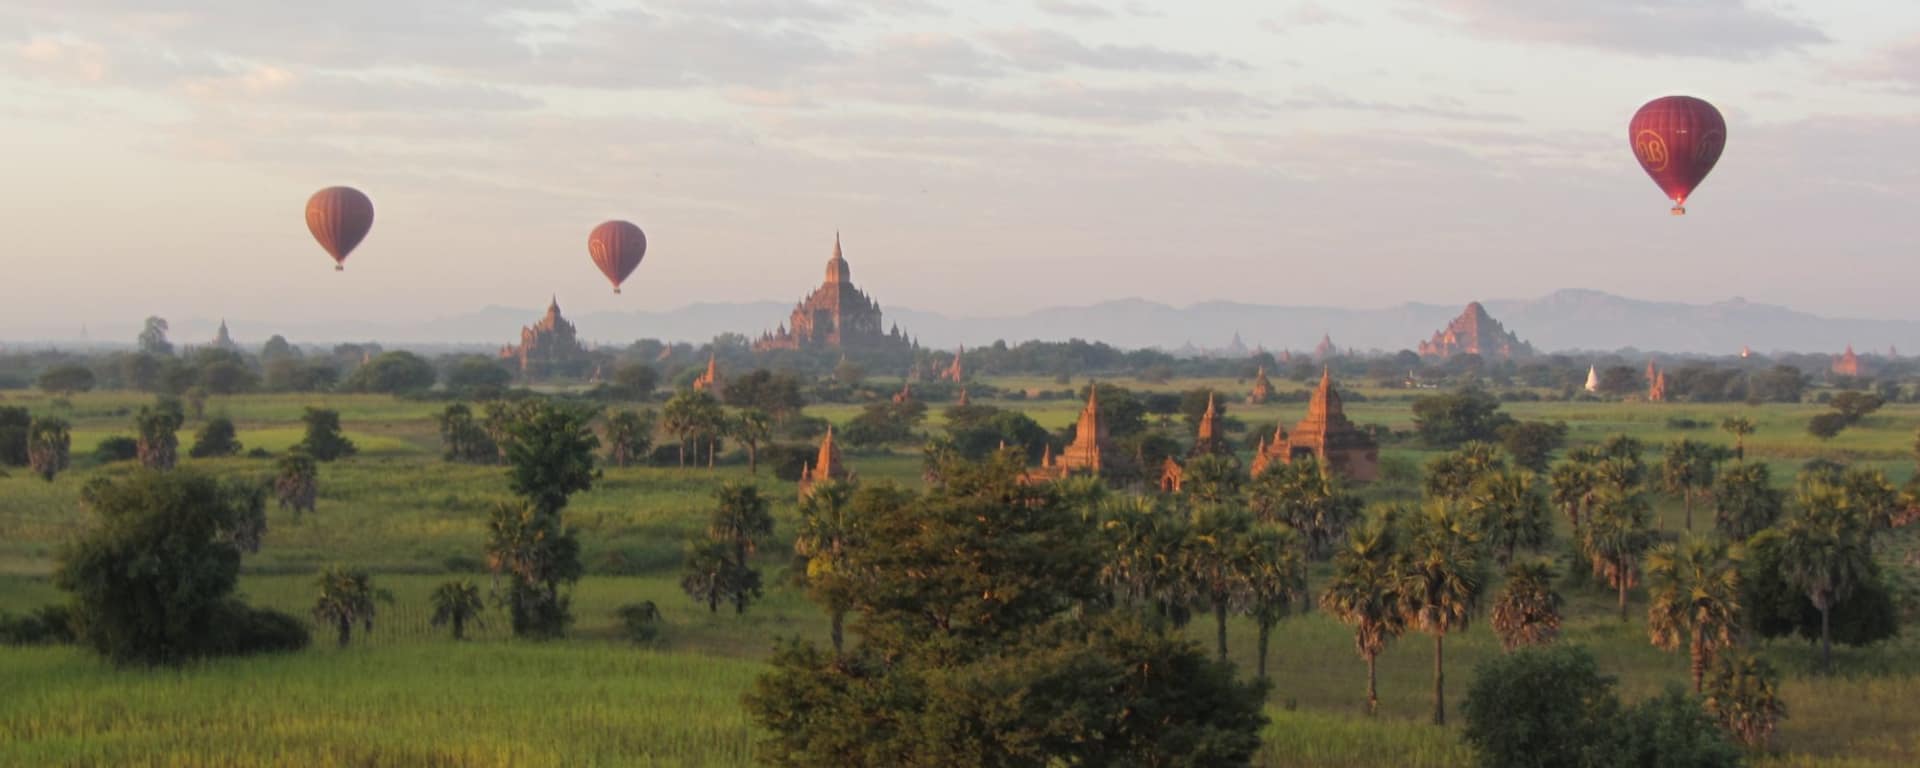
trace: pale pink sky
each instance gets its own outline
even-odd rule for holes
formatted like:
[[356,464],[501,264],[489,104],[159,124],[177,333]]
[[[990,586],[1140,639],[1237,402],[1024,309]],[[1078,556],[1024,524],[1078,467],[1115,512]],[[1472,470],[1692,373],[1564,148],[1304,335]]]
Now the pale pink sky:
[[[1539,295],[1564,286],[1699,303],[1738,295],[1830,315],[1911,318],[1920,186],[1920,5],[1879,0],[1623,0],[1294,2],[701,0],[342,0],[316,5],[234,0],[186,0],[158,13],[139,0],[12,0],[0,5],[0,190],[0,339],[67,332],[76,311],[116,324],[152,314],[313,321],[344,310],[396,320],[458,313],[486,304],[536,307],[557,292],[574,312],[800,296],[817,279],[838,228],[858,282],[890,306],[988,314],[1130,296],[1177,304],[1212,299],[1367,306]],[[1623,125],[1641,102],[1675,92],[1716,102],[1730,123],[1726,157],[1679,219],[1630,158]],[[307,194],[330,184],[355,184],[374,198],[380,220],[342,275],[309,240],[300,213]],[[648,232],[653,248],[623,296],[613,296],[586,260],[586,231],[610,217],[631,218]]]

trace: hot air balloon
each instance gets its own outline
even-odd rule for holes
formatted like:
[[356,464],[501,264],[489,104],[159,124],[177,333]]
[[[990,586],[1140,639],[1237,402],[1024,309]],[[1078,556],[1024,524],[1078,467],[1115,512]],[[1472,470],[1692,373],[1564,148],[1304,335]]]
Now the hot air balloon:
[[371,201],[364,193],[349,187],[337,186],[320,190],[309,199],[305,213],[307,224],[314,237],[336,262],[336,271],[342,271],[347,257],[366,237],[373,223],[374,211]]
[[1720,112],[1706,101],[1688,96],[1667,96],[1648,102],[1637,111],[1629,125],[1630,144],[1641,166],[1674,203],[1673,215],[1684,215],[1686,199],[1715,166],[1725,146],[1726,127]]
[[611,283],[616,294],[620,293],[621,284],[636,270],[645,255],[647,244],[646,236],[639,227],[629,222],[616,220],[604,222],[593,229],[588,240],[588,248],[591,259]]

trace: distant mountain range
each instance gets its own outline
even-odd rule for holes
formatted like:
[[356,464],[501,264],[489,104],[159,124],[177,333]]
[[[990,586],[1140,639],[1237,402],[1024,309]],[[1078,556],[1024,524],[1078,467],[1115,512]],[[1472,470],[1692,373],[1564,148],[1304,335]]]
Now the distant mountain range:
[[[1223,348],[1237,333],[1249,348],[1310,351],[1326,333],[1342,349],[1390,352],[1413,348],[1464,310],[1462,305],[1407,304],[1370,309],[1207,302],[1179,308],[1135,298],[1083,306],[1055,307],[1012,316],[957,317],[905,308],[886,308],[886,317],[928,347],[981,346],[997,341],[1092,339],[1125,348]],[[1484,307],[1503,325],[1542,352],[1639,350],[1684,354],[1735,354],[1745,345],[1759,352],[1837,352],[1849,344],[1862,352],[1884,352],[1893,344],[1920,351],[1920,322],[1829,318],[1738,299],[1703,305],[1636,300],[1596,291],[1569,289],[1531,300],[1484,300]],[[277,332],[301,344],[374,339],[392,346],[500,345],[517,339],[520,327],[536,320],[544,309],[489,306],[477,311],[409,324],[362,321],[306,326],[232,319],[234,336],[250,346]],[[673,310],[569,315],[583,338],[602,345],[623,345],[640,338],[703,342],[728,331],[753,337],[785,320],[792,306],[783,302],[697,303]],[[175,340],[210,339],[216,320],[192,319],[174,322]]]

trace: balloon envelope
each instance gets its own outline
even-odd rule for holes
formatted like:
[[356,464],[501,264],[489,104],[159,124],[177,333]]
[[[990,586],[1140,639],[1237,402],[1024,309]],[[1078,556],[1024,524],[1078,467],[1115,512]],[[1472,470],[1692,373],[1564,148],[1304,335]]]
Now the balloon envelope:
[[1629,125],[1630,144],[1640,165],[1674,203],[1673,214],[1683,214],[1686,199],[1715,166],[1725,146],[1726,127],[1720,112],[1707,101],[1687,96],[1667,96],[1648,102],[1637,111]]
[[336,186],[321,190],[313,195],[307,203],[305,214],[308,227],[316,240],[336,262],[336,270],[341,270],[347,257],[367,237],[373,222],[374,210],[370,199],[358,190],[348,187]]
[[615,293],[619,293],[621,285],[637,268],[645,255],[647,244],[646,236],[639,227],[629,222],[616,220],[604,222],[593,229],[588,240],[589,254],[595,264],[613,285]]

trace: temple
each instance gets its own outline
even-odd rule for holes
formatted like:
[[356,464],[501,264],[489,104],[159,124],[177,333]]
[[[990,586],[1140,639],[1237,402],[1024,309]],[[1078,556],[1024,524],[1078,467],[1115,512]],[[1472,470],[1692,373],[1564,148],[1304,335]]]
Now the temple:
[[838,448],[834,441],[833,429],[830,424],[820,445],[816,460],[804,468],[798,483],[800,498],[805,499],[815,484],[833,481],[851,481],[854,473],[843,464]]
[[577,331],[572,323],[563,318],[556,298],[552,299],[544,316],[536,324],[522,328],[519,344],[506,346],[499,351],[498,358],[516,367],[523,376],[533,377],[584,370],[588,360],[587,352],[577,339]]
[[1319,344],[1315,347],[1315,355],[1316,359],[1324,361],[1337,356],[1338,352],[1337,348],[1330,339],[1330,334],[1323,333],[1323,338]]
[[1418,353],[1421,357],[1448,358],[1458,355],[1471,354],[1492,359],[1505,360],[1532,355],[1534,351],[1530,345],[1508,331],[1496,320],[1491,317],[1478,301],[1469,304],[1463,312],[1429,340],[1419,344]]
[[1667,391],[1667,378],[1664,371],[1660,369],[1650,359],[1647,371],[1649,386],[1647,397],[1648,402],[1657,403],[1666,402],[1668,398]]
[[1377,479],[1379,472],[1379,449],[1372,437],[1362,431],[1345,416],[1341,400],[1331,381],[1330,372],[1323,369],[1323,376],[1311,399],[1306,417],[1296,425],[1290,436],[1283,427],[1277,427],[1271,440],[1263,442],[1253,460],[1252,471],[1256,476],[1275,461],[1290,463],[1305,456],[1317,459],[1323,467],[1349,480],[1367,482]]
[[1209,392],[1209,400],[1197,427],[1196,439],[1190,455],[1195,456],[1230,453],[1231,449],[1220,433],[1220,429],[1217,423],[1217,410],[1214,395]]
[[963,344],[955,354],[949,366],[940,373],[939,380],[948,382],[959,383],[963,382],[965,373],[963,363],[965,351]]
[[1098,384],[1094,383],[1090,387],[1089,398],[1075,425],[1075,439],[1059,455],[1053,455],[1050,443],[1039,467],[1026,473],[1027,479],[1057,479],[1076,474],[1099,474],[1107,461],[1107,454],[1110,447],[1108,427],[1100,421],[1097,397]]
[[725,382],[718,370],[716,356],[711,351],[706,370],[692,382],[692,388],[696,391],[706,392],[716,399],[724,399],[725,391]]
[[1855,377],[1862,377],[1864,368],[1861,361],[1850,344],[1848,344],[1842,356],[1835,359],[1831,367],[1831,373],[1836,376]]
[[866,349],[910,346],[910,341],[896,327],[883,331],[882,315],[879,305],[852,284],[848,264],[843,255],[840,239],[837,233],[833,254],[827,264],[824,282],[795,307],[788,322],[780,325],[777,330],[762,335],[753,345],[755,351],[786,349]]
[[1246,399],[1246,403],[1252,405],[1259,405],[1267,402],[1273,397],[1273,389],[1264,366],[1261,366],[1258,370],[1253,387]]
[[1175,459],[1170,456],[1165,458],[1158,481],[1159,490],[1163,493],[1178,493],[1183,489],[1184,481],[1184,469]]
[[215,337],[211,343],[212,348],[228,351],[239,351],[239,346],[231,337],[226,322],[222,318]]

